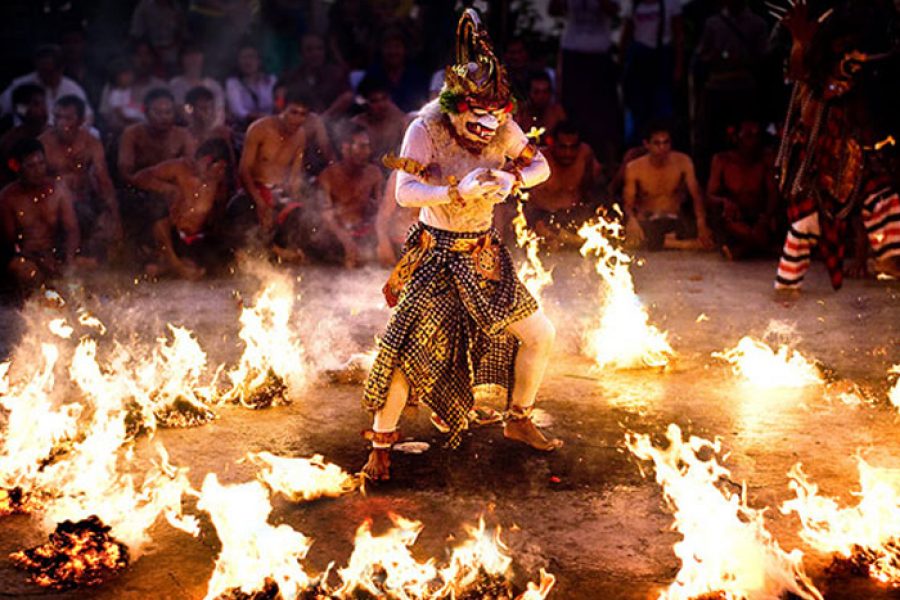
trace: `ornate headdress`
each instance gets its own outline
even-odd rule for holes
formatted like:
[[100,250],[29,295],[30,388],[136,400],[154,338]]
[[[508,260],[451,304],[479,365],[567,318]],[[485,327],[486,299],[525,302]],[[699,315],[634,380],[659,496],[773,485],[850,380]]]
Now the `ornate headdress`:
[[443,111],[453,113],[466,112],[470,101],[486,108],[506,108],[511,100],[510,86],[506,70],[493,52],[491,40],[476,11],[470,8],[464,11],[457,26],[455,63],[445,68],[444,86],[440,95],[440,103]]

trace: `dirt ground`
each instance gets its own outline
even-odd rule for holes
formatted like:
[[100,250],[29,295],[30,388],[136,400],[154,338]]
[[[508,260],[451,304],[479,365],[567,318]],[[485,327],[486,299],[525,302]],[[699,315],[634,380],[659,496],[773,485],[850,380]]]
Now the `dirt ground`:
[[[900,467],[900,422],[885,399],[887,368],[900,361],[900,286],[896,282],[848,281],[841,292],[831,292],[821,265],[815,264],[805,295],[792,304],[772,300],[773,262],[730,264],[713,255],[661,253],[650,255],[634,270],[637,289],[656,325],[667,331],[678,358],[666,371],[596,371],[577,349],[584,322],[596,314],[598,280],[589,264],[573,253],[555,261],[555,285],[546,292],[546,309],[559,330],[557,349],[538,402],[553,420],[551,432],[567,442],[563,450],[545,456],[505,441],[499,427],[470,431],[459,451],[445,451],[424,410],[407,412],[402,423],[403,435],[432,444],[424,455],[394,454],[394,480],[362,494],[297,506],[275,496],[272,522],[285,522],[314,539],[307,570],[320,571],[332,560],[341,565],[350,554],[355,529],[368,516],[383,528],[389,511],[425,522],[416,555],[442,558],[451,538],[484,513],[489,523],[503,525],[520,583],[545,567],[559,578],[552,599],[651,598],[672,581],[679,567],[671,546],[679,539],[655,481],[644,478],[622,443],[626,431],[660,434],[674,421],[690,434],[722,438],[734,480],[747,482],[751,507],[771,506],[766,523],[784,550],[803,549],[806,570],[828,599],[900,597],[898,593],[863,579],[825,573],[831,559],[806,548],[797,536],[798,521],[776,510],[789,497],[786,473],[798,461],[825,493],[849,500],[858,480],[854,456],[860,449],[872,464]],[[323,379],[310,386],[292,406],[259,411],[225,408],[213,423],[191,430],[164,430],[159,433],[175,464],[187,466],[195,487],[209,471],[228,484],[253,478],[252,466],[236,462],[248,452],[265,450],[288,456],[319,454],[353,472],[364,463],[367,450],[359,432],[369,425],[357,385],[334,385]],[[194,329],[213,362],[232,360],[240,353],[235,288],[250,295],[257,285],[250,277],[199,283],[168,282],[132,284],[127,281],[88,284],[99,317],[134,335],[150,339],[163,333],[168,321]],[[162,524],[155,526],[153,547],[116,579],[95,589],[48,595],[34,588],[5,560],[0,560],[0,597],[130,599],[203,597],[219,545],[206,517],[198,540]],[[711,353],[732,347],[744,334],[762,335],[772,318],[795,325],[799,349],[843,378],[871,387],[881,400],[874,405],[851,406],[826,398],[820,386],[798,391],[758,392],[741,385]],[[324,356],[368,350],[388,314],[378,294],[386,273],[375,268],[348,274],[326,269],[304,269],[300,289],[303,296],[297,318],[332,347],[309,349]],[[41,533],[27,516],[5,518],[0,529],[0,556],[40,541]],[[3,308],[0,347],[9,355],[27,328],[27,320],[13,308]]]

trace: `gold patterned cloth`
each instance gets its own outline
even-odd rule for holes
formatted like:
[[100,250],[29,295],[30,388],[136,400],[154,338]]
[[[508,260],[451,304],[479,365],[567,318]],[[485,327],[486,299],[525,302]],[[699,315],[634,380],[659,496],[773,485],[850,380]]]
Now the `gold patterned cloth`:
[[451,232],[416,223],[411,229],[406,242],[406,251],[398,269],[410,255],[416,259],[411,269],[408,262],[404,267],[405,280],[398,290],[399,301],[380,341],[377,357],[366,381],[363,402],[367,409],[377,411],[384,406],[394,369],[400,368],[410,384],[411,392],[451,427],[447,446],[456,448],[467,425],[467,415],[474,403],[473,386],[494,385],[507,389],[507,398],[512,391],[513,368],[518,341],[505,331],[509,325],[533,314],[539,308],[536,301],[518,279],[509,253],[494,230],[478,232]]

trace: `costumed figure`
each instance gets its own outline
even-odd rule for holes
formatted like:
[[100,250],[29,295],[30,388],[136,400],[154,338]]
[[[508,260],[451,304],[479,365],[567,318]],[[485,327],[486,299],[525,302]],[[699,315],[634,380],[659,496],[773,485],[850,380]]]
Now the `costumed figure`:
[[548,163],[511,117],[513,106],[506,71],[493,53],[489,39],[475,11],[467,9],[459,20],[455,63],[446,69],[444,86],[439,98],[425,105],[406,131],[399,157],[385,157],[385,163],[397,170],[395,195],[399,206],[420,208],[419,221],[410,229],[403,255],[383,291],[394,311],[379,344],[378,354],[365,385],[364,406],[375,414],[373,429],[367,433],[373,447],[363,473],[376,480],[389,478],[390,448],[399,438],[397,423],[410,394],[429,407],[449,433],[447,446],[457,448],[474,404],[474,387],[485,385],[506,388],[505,436],[548,452],[562,445],[560,441],[544,437],[529,417],[549,359],[556,330],[516,275],[510,256],[492,225],[494,206],[522,189],[544,182],[549,176]]
[[[900,199],[894,170],[896,130],[891,121],[896,108],[890,105],[890,97],[896,98],[895,14],[891,3],[846,1],[815,16],[804,0],[783,7],[769,3],[772,13],[791,34],[792,42],[787,74],[794,83],[776,163],[781,193],[787,199],[790,228],[785,241],[775,283],[776,290],[798,290],[810,265],[811,251],[817,244],[835,290],[843,283],[843,266],[849,221],[860,213],[878,270],[896,274],[900,260]],[[865,272],[865,242],[860,257],[863,267],[856,272]]]

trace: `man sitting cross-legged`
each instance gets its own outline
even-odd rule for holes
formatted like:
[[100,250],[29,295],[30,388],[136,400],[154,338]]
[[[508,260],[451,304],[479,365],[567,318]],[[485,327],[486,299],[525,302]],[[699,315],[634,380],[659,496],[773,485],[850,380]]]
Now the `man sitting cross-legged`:
[[217,191],[222,184],[229,170],[230,151],[226,142],[216,137],[203,143],[192,158],[173,159],[139,171],[134,178],[134,185],[146,193],[145,221],[152,224],[152,233],[156,254],[154,262],[147,265],[148,274],[172,272],[181,277],[196,280],[208,271],[222,266],[230,254],[221,237],[220,205],[216,203]]
[[[712,235],[706,224],[705,209],[701,191],[695,175],[693,162],[688,155],[672,150],[671,129],[661,122],[649,125],[644,141],[647,154],[628,163],[625,168],[624,197],[624,210],[626,217],[626,233],[628,244],[635,246],[641,246],[652,251],[668,248],[691,249],[711,249],[713,245]],[[696,240],[691,239],[693,226],[681,214],[681,186],[685,186],[692,199],[696,222]],[[677,240],[667,239],[669,233],[674,233]]]

